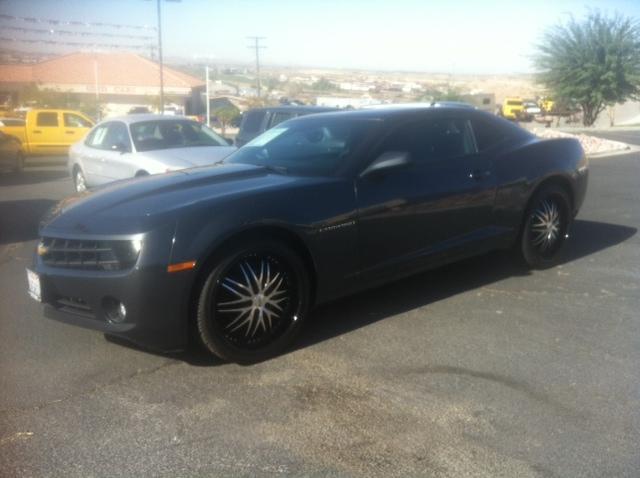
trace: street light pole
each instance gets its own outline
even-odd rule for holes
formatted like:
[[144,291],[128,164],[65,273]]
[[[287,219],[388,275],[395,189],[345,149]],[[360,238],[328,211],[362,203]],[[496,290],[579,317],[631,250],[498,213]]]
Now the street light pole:
[[159,60],[160,84],[160,113],[164,115],[164,92],[163,69],[163,63],[162,40],[162,31],[161,8],[161,0],[157,0],[158,31],[158,38]]

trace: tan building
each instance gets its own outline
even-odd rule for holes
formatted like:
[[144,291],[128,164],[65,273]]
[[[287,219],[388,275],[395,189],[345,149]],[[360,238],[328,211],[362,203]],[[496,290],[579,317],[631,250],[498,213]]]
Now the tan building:
[[[121,114],[133,106],[151,105],[158,102],[160,91],[160,81],[159,64],[136,54],[123,52],[109,53],[87,53],[77,52],[30,65],[16,64],[0,65],[0,103],[9,103],[13,106],[18,106],[22,102],[21,93],[26,86],[32,85],[42,90],[77,94],[87,102],[96,101],[100,103],[108,114]],[[165,96],[181,104],[191,95],[193,88],[204,84],[202,80],[165,66],[163,70]]]

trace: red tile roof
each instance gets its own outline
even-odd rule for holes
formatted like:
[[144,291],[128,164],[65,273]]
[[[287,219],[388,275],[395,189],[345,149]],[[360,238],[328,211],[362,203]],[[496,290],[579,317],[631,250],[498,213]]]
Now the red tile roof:
[[[159,77],[159,64],[135,54],[122,52],[112,53],[84,53],[80,52],[65,55],[32,65],[0,65],[0,82],[32,82],[62,84],[93,84],[95,80],[95,65],[97,62],[98,77],[101,85],[158,87],[160,82]],[[163,70],[165,87],[186,88],[202,85],[203,81],[189,75],[165,66]]]
[[30,82],[34,81],[32,78],[32,65],[0,65],[0,83],[4,82],[13,83],[17,83]]

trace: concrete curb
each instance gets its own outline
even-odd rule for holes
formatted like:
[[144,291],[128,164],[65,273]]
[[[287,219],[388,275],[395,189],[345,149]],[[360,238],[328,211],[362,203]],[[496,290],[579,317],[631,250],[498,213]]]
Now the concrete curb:
[[628,146],[626,149],[608,152],[603,152],[595,153],[587,155],[587,159],[596,159],[614,156],[618,156],[622,155],[631,154],[638,152],[640,152],[640,146],[630,145],[626,145]]

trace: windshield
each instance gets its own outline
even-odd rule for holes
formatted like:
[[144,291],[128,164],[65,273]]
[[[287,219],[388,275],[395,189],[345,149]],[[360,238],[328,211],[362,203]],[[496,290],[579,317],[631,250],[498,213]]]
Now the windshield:
[[130,124],[131,135],[137,151],[147,151],[176,148],[206,146],[228,146],[226,141],[206,126],[194,121],[182,120],[160,120],[158,121],[147,121]]
[[314,120],[295,120],[283,123],[259,136],[225,159],[224,163],[242,163],[273,167],[281,171],[304,175],[331,175],[343,164],[363,140],[372,123],[360,120],[346,119],[324,119],[318,118]]

